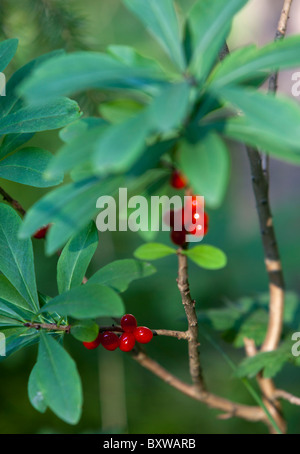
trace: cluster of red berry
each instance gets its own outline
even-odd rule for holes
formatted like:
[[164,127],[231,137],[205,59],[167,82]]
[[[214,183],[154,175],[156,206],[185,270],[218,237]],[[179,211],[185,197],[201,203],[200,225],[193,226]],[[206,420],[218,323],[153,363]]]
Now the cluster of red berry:
[[143,344],[149,343],[153,337],[153,332],[149,328],[142,326],[138,327],[136,319],[133,315],[129,314],[125,314],[121,320],[121,327],[122,333],[119,337],[115,332],[109,331],[100,332],[95,340],[91,342],[83,342],[84,346],[88,349],[93,349],[97,348],[100,344],[106,349],[110,351],[114,351],[119,347],[121,351],[127,352],[131,351],[134,347],[136,341]]
[[[174,210],[170,211],[169,215],[169,219],[170,225],[172,229],[171,234],[171,239],[173,243],[179,246],[183,246],[186,242],[186,234],[195,235],[206,235],[208,231],[209,218],[206,212],[204,212],[203,230],[201,224],[199,224],[200,214],[200,208],[199,203],[196,196],[194,195],[191,200],[191,206],[186,206],[181,210],[174,212]],[[184,175],[181,174],[178,170],[174,170],[172,173],[170,182],[171,186],[177,189],[184,189],[187,185],[187,181]],[[185,228],[186,223],[184,218],[185,210],[188,212],[191,210],[192,216],[192,224],[190,225],[191,231]],[[176,225],[180,225],[182,230],[174,230],[175,222],[176,220]],[[191,227],[195,225],[194,229]]]

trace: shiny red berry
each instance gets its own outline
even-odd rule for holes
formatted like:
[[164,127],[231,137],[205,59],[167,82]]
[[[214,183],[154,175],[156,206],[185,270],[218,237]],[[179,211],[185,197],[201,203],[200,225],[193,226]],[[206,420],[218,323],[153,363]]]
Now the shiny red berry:
[[152,340],[153,336],[153,332],[148,328],[146,327],[141,326],[143,327],[137,327],[134,331],[134,336],[137,342],[144,344],[148,343]]
[[171,178],[170,182],[171,186],[175,188],[176,189],[183,189],[187,184],[186,178],[180,172],[176,170],[174,170],[171,176]]
[[137,326],[137,322],[135,317],[133,315],[129,314],[125,314],[121,319],[121,327],[124,331],[128,333],[132,333]]
[[101,333],[100,337],[100,341],[103,346],[106,350],[112,351],[116,350],[119,346],[120,342],[119,338],[115,333],[108,331],[104,331],[106,332]]
[[129,352],[130,351],[134,348],[135,342],[135,338],[133,334],[131,333],[123,333],[120,338],[120,342],[119,346],[121,351],[125,352]]
[[184,229],[180,231],[175,231],[174,229],[171,233],[170,238],[171,236],[171,241],[175,244],[179,246],[183,246],[185,244],[186,240],[186,232]]
[[36,231],[36,232],[33,236],[35,237],[33,238],[39,239],[43,239],[45,238],[48,231],[50,227],[50,225],[49,224]]
[[83,344],[87,349],[91,350],[96,348],[100,345],[101,341],[100,336],[101,338],[100,332],[97,337],[94,341],[90,342],[83,342]]

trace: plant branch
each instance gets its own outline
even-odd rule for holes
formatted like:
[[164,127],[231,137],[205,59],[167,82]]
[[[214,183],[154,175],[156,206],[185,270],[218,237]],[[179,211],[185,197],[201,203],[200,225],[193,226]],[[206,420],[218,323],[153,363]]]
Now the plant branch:
[[68,334],[70,333],[71,326],[69,325],[60,325],[52,323],[51,324],[43,323],[32,323],[28,322],[23,324],[25,325],[23,326],[30,328],[34,328],[37,330],[44,329],[50,331],[59,331],[64,332]]
[[205,404],[209,407],[214,408],[226,413],[226,417],[237,417],[252,421],[265,421],[266,417],[264,412],[259,406],[249,406],[236,403],[215,395],[211,393],[204,391],[199,392],[199,389],[193,385],[189,385],[176,377],[165,369],[159,364],[141,351],[134,351],[132,354],[133,359],[139,363],[142,366],[150,371],[169,385],[195,400],[199,401]]
[[195,308],[195,302],[191,297],[188,279],[188,270],[187,257],[180,252],[180,249],[177,255],[178,255],[178,274],[177,283],[181,296],[183,306],[187,317],[189,338],[188,340],[189,352],[189,365],[191,378],[196,389],[200,392],[205,391],[205,386],[203,378],[200,360],[198,334],[198,321]]
[[273,394],[274,398],[280,398],[288,401],[292,404],[300,406],[300,398],[286,391],[282,390],[276,389]]
[[26,212],[19,202],[11,197],[1,186],[0,189],[0,194],[4,197],[2,198],[6,201],[23,216],[27,213]]

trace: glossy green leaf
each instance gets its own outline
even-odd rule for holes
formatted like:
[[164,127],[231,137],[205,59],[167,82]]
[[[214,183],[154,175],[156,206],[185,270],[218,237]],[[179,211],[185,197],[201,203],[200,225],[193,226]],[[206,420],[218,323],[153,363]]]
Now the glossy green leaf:
[[96,250],[98,243],[98,232],[94,222],[92,221],[80,232],[71,238],[63,249],[58,261],[57,268],[57,280],[59,293],[63,293],[73,287],[79,286],[82,282],[84,276],[88,266]]
[[124,0],[127,7],[145,24],[148,29],[158,41],[165,51],[181,70],[185,67],[184,55],[181,40],[181,35],[176,14],[172,0]]
[[284,39],[273,42],[259,49],[254,46],[250,46],[245,48],[240,49],[227,56],[225,60],[219,64],[212,76],[212,83],[216,88],[227,85],[240,83],[247,80],[251,77],[259,75],[263,71],[269,72],[298,67],[300,64],[299,48],[300,44],[300,36],[289,36]]
[[77,424],[80,418],[82,409],[82,391],[80,379],[75,362],[59,343],[49,335],[41,332],[41,338],[39,346],[38,359],[36,369],[36,374],[38,386],[45,400],[46,405],[58,416],[66,422],[70,424]]
[[94,322],[90,320],[80,320],[72,324],[70,332],[73,336],[73,337],[82,342],[90,342],[94,341],[97,337],[99,332],[99,326]]
[[59,172],[55,178],[47,179],[44,176],[45,169],[47,168],[53,156],[50,152],[36,147],[29,147],[27,148],[23,148],[11,155],[0,161],[0,177],[11,181],[35,187],[48,187],[56,185],[62,182],[63,178],[62,172]]
[[[29,102],[40,103],[59,96],[65,96],[88,89],[95,88],[132,88],[142,87],[152,81],[158,76],[155,71],[150,72],[149,68],[131,67],[117,60],[109,55],[93,52],[73,52],[73,53],[57,57],[48,62],[44,63],[38,67],[31,77],[27,78],[21,86],[19,91]],[[47,89],[45,92],[45,85]]]
[[121,185],[121,179],[118,178],[114,179],[100,180],[94,177],[65,185],[47,194],[32,207],[28,211],[19,234],[21,238],[26,238],[34,234],[40,227],[49,223],[53,223],[47,235],[46,244],[46,251],[50,254],[54,252],[60,247],[73,235],[80,231],[97,213],[96,202],[98,198],[103,195],[112,195]]
[[32,317],[33,313],[27,302],[25,298],[23,298],[10,281],[2,274],[0,274],[0,313],[23,321],[29,321]]
[[122,260],[118,260],[110,263],[99,270],[89,279],[89,284],[100,284],[107,285],[113,288],[118,291],[122,292],[126,290],[131,282],[137,279],[140,279],[151,275],[156,272],[155,268],[150,264],[131,259],[126,259]]
[[18,40],[16,39],[9,39],[0,43],[0,71],[2,72],[13,58],[16,52],[18,45]]
[[62,315],[69,315],[75,318],[82,319],[87,319],[99,317],[121,317],[124,313],[124,308],[123,303],[119,295],[115,291],[108,287],[97,284],[86,284],[82,286],[74,288],[54,298],[40,310],[43,312],[47,312],[51,313],[56,312]]
[[40,131],[56,129],[62,127],[80,117],[80,112],[77,103],[67,98],[60,98],[53,101],[49,102],[40,106],[31,106],[25,107],[0,119],[0,134],[17,133],[28,133]]
[[187,256],[199,266],[203,268],[213,270],[217,270],[222,268],[226,266],[227,262],[227,258],[223,251],[215,247],[208,245],[199,245],[187,250],[181,252]]
[[179,166],[188,180],[195,193],[204,196],[206,204],[214,208],[218,207],[222,202],[228,185],[230,168],[230,161],[227,148],[223,140],[215,133],[209,133],[201,140],[194,144],[185,141],[180,144],[178,152],[178,156]]
[[42,63],[64,53],[64,50],[58,50],[42,55],[26,64],[20,68],[11,76],[6,85],[6,97],[1,98],[0,109],[0,117],[4,116],[13,111],[19,109],[24,106],[24,102],[21,98],[18,89],[20,85],[26,78],[30,76],[35,69]]
[[198,0],[191,9],[188,18],[190,29],[193,52],[191,67],[191,71],[198,77],[202,79],[206,78],[212,66],[218,57],[218,53],[224,44],[226,38],[229,33],[232,19],[237,12],[246,4],[248,0],[221,0]]
[[42,413],[46,412],[47,407],[47,403],[46,405],[45,399],[40,389],[40,387],[38,381],[38,367],[39,366],[35,365],[32,370],[29,378],[28,385],[28,396],[31,403],[34,408],[38,411]]
[[0,270],[13,285],[27,302],[27,308],[32,311],[39,308],[35,277],[32,244],[30,239],[22,240],[18,238],[18,234],[21,224],[21,220],[15,210],[9,206],[4,204],[0,204],[0,248],[1,252],[0,261]]
[[143,260],[154,260],[165,257],[169,255],[176,254],[176,250],[175,249],[160,243],[147,243],[135,249],[134,256],[137,258]]

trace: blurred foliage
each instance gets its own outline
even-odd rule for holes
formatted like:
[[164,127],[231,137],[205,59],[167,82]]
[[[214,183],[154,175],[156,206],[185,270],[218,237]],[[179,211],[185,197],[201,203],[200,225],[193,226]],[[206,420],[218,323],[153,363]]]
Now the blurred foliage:
[[[88,352],[74,339],[70,338],[66,342],[71,354],[78,363],[83,382],[84,396],[83,418],[74,428],[62,422],[48,411],[42,416],[32,408],[27,397],[27,381],[36,356],[36,347],[21,351],[1,364],[0,419],[0,433],[110,433],[126,431],[133,433],[266,433],[265,427],[260,424],[252,424],[236,419],[221,422],[216,417],[217,412],[187,398],[158,380],[124,354],[114,353],[114,359],[104,351]],[[69,50],[87,48],[100,50],[112,43],[134,45],[143,52],[163,59],[161,52],[142,27],[125,9],[119,0],[104,1],[86,0],[83,11],[80,1],[2,0],[0,4],[0,26],[1,38],[19,38],[20,44],[14,65],[19,67],[31,58],[61,46]],[[255,296],[268,289],[255,209],[249,182],[249,172],[245,161],[237,149],[232,151],[233,168],[229,192],[223,207],[210,213],[209,241],[224,250],[229,258],[228,266],[223,270],[212,272],[202,270],[190,264],[190,280],[193,297],[197,300],[199,310],[224,307],[224,297],[234,301],[245,295]],[[183,313],[176,285],[176,258],[168,257],[158,263],[158,274],[149,278],[152,285],[145,287],[144,282],[136,282],[124,295],[127,311],[134,313],[140,323],[155,328],[184,329]],[[299,178],[283,200],[276,187],[286,183],[281,178],[281,168],[288,175],[294,172],[289,164],[272,164],[272,194],[274,202],[275,225],[277,229],[288,288],[300,292],[298,273],[299,257],[299,210],[294,209],[298,206]],[[232,372],[205,338],[201,338],[201,353],[207,381],[213,391],[229,398],[249,404],[253,402],[238,378],[232,376]],[[111,260],[126,258],[143,242],[136,234],[128,233],[102,234],[96,256],[88,272],[89,276]],[[149,345],[149,353],[187,381],[186,345],[173,339],[160,339]],[[38,287],[46,294],[56,295],[56,257],[45,257],[43,243],[34,240],[37,268]],[[47,191],[6,182],[3,186],[27,208]],[[119,418],[112,416],[108,425],[102,408],[107,393],[114,412],[118,414],[121,403],[115,399],[114,389],[121,389],[125,382],[127,415],[121,428]],[[298,384],[300,371],[287,364],[276,379],[279,388],[284,385],[291,393],[299,394]],[[38,134],[29,144],[55,151],[61,143],[56,132]],[[299,433],[299,408],[283,404],[291,433]],[[222,347],[237,364],[244,352],[233,350],[220,340]],[[89,93],[81,103],[89,104],[92,113],[94,102],[93,93]],[[126,367],[119,367],[120,375],[112,375],[113,360]],[[177,4],[185,11],[194,2],[181,0]],[[159,240],[167,242],[168,233],[160,233]],[[41,8],[42,2],[49,12]],[[104,387],[107,380],[111,386]],[[11,64],[9,71],[15,70]]]

